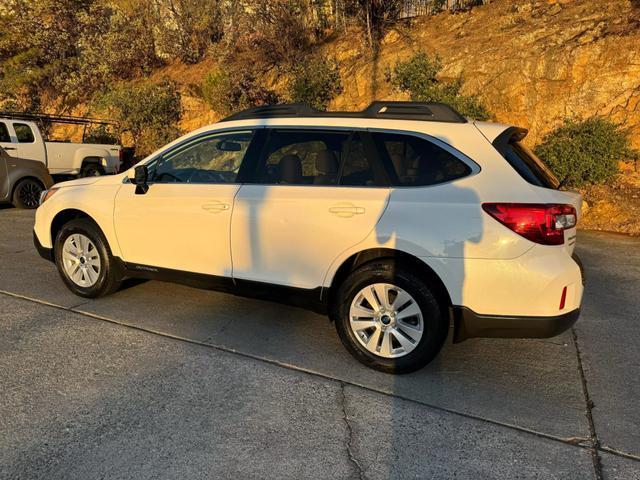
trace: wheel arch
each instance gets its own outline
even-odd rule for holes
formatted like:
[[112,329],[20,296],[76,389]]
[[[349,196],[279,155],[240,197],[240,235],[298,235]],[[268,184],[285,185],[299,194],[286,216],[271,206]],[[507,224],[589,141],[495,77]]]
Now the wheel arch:
[[88,165],[96,165],[100,168],[103,169],[103,165],[106,161],[104,157],[93,155],[88,155],[90,156],[85,156],[82,160],[80,165],[80,169],[81,171]]
[[452,302],[449,292],[441,278],[429,265],[419,258],[411,254],[399,250],[387,248],[371,248],[355,253],[346,259],[338,268],[333,276],[327,295],[327,303],[330,320],[334,320],[336,313],[334,308],[337,291],[344,280],[350,273],[366,264],[378,261],[394,261],[396,265],[411,269],[411,271],[422,279],[431,287],[444,315],[448,315]]
[[[90,220],[102,234],[105,239],[107,238],[103,231],[96,220],[92,216],[81,210],[70,208],[59,211],[54,217],[51,223],[50,230],[52,245],[55,246],[55,240],[59,231],[60,231],[65,224],[72,220],[82,218]],[[55,247],[52,251],[55,251]]]

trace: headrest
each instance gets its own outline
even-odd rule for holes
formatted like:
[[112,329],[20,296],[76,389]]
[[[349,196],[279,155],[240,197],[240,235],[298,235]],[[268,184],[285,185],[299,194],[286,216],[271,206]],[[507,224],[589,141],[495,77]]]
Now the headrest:
[[317,172],[321,173],[326,175],[337,174],[338,170],[338,162],[333,152],[329,150],[323,150],[317,153],[315,164]]
[[283,183],[300,183],[302,179],[302,167],[300,158],[297,155],[289,154],[283,156],[280,160],[278,165],[280,176],[280,181]]

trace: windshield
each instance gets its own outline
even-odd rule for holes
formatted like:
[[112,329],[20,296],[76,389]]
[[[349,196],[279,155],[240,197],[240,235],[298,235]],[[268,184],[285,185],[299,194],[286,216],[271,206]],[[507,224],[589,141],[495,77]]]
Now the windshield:
[[518,140],[522,135],[514,134],[508,142],[498,142],[494,143],[495,147],[515,170],[528,182],[534,185],[547,188],[558,189],[561,185],[559,181],[553,173],[536,154]]

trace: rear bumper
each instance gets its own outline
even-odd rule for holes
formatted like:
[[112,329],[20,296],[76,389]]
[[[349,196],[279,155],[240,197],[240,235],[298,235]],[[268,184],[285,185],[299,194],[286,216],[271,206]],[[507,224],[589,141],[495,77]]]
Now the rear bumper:
[[564,314],[548,317],[526,316],[498,316],[478,314],[465,307],[454,306],[451,310],[452,317],[454,322],[454,343],[459,343],[467,339],[480,337],[487,338],[547,338],[555,336],[571,328],[578,319],[580,312],[579,308]]
[[54,262],[53,252],[53,248],[49,248],[43,247],[39,240],[34,229],[33,234],[33,239],[35,247],[41,257],[45,259]]

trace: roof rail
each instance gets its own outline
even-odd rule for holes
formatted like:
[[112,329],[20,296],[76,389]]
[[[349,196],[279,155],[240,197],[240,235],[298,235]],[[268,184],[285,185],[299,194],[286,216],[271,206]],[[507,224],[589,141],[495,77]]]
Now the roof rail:
[[92,124],[103,125],[110,125],[115,124],[115,121],[99,119],[88,117],[84,117],[65,115],[57,115],[41,113],[13,112],[9,111],[0,111],[0,118],[6,118],[44,122],[51,123],[59,123],[81,125],[88,125]]
[[388,119],[411,120],[456,123],[466,123],[467,119],[450,106],[442,103],[398,101],[375,101],[362,111],[347,112],[343,111],[320,111],[307,104],[300,103],[269,105],[252,108],[231,115],[219,121],[221,122],[239,120],[254,119],[303,117],[324,117]]

